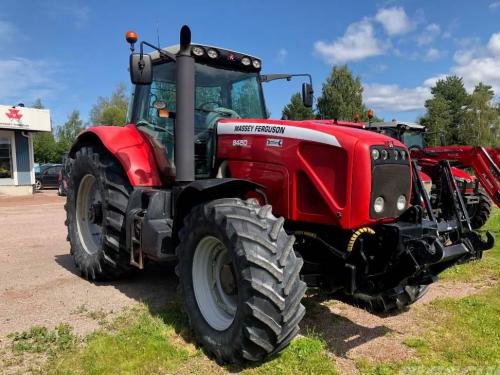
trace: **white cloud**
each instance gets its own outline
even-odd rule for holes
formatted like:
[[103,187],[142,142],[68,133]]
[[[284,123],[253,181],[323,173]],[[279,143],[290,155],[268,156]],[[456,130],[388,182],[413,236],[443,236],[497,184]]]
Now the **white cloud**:
[[9,58],[7,59],[0,59],[0,94],[0,103],[7,104],[14,104],[21,102],[29,104],[38,98],[46,99],[54,97],[57,91],[61,88],[54,76],[56,72],[53,64],[43,60],[32,60],[24,58]]
[[495,55],[500,55],[500,33],[494,33],[496,34],[492,34],[488,43],[488,47],[491,52]]
[[364,97],[365,101],[370,107],[374,107],[375,109],[386,110],[396,112],[404,112],[420,110],[424,107],[425,100],[429,99],[431,96],[430,89],[424,85],[413,88],[403,88],[396,84],[390,85],[373,83],[375,84],[364,84]]
[[414,26],[409,18],[406,14],[405,10],[401,7],[393,7],[391,8],[381,9],[376,13],[375,19],[382,24],[387,34],[390,36],[402,35],[412,30]]
[[377,39],[374,33],[373,26],[369,20],[366,18],[361,21],[349,25],[344,35],[338,38],[334,41],[330,43],[322,41],[317,41],[314,45],[315,52],[325,59],[329,63],[333,64],[340,63],[344,63],[350,61],[358,61],[369,57],[383,54],[387,48],[387,45]]
[[432,43],[441,32],[441,30],[440,26],[434,23],[432,23],[427,26],[421,33],[417,38],[417,44],[420,46],[428,45]]
[[437,60],[444,56],[446,53],[446,51],[441,51],[435,48],[429,48],[423,58],[424,61],[432,62]]
[[489,4],[489,8],[493,10],[498,9],[496,8],[500,8],[500,0],[496,0],[498,1],[495,1]]
[[[470,92],[480,82],[491,85],[496,94],[500,94],[500,41],[500,33],[491,34],[487,47],[480,44],[478,39],[466,39],[458,41],[463,49],[456,52],[454,57],[455,65],[450,68],[449,75],[456,75],[463,78],[466,89]],[[364,85],[364,97],[367,104],[377,109],[399,112],[422,110],[426,100],[431,97],[431,89],[439,79],[445,79],[447,75],[441,74],[427,79],[421,84],[413,88],[403,88],[395,84],[384,84],[372,83]],[[439,51],[433,51],[431,47],[426,55],[431,56],[444,53]]]
[[276,54],[275,61],[279,63],[284,63],[288,55],[288,51],[284,48],[280,48]]
[[472,90],[475,85],[480,82],[491,85],[497,95],[500,93],[500,69],[497,68],[500,66],[500,56],[492,57],[475,58],[469,61],[467,64],[455,66],[451,69],[453,73],[463,78],[464,84],[469,91]]
[[497,68],[500,66],[500,33],[493,33],[486,46],[480,44],[480,41],[476,38],[461,41],[461,49],[456,52],[454,56],[455,65],[450,69],[451,74],[455,74],[463,78],[465,86],[468,90],[472,90],[477,83],[482,82],[491,85],[497,95],[500,94],[500,69]]

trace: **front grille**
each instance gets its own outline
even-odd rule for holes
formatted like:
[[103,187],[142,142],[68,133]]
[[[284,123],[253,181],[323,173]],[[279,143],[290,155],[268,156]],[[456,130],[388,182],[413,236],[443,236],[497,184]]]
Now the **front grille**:
[[[370,206],[370,218],[377,219],[400,216],[404,210],[398,211],[396,204],[399,196],[404,195],[409,202],[410,187],[410,167],[408,163],[404,163],[391,164],[393,163],[381,164],[377,163],[372,166],[372,180]],[[383,197],[385,202],[383,211],[379,213],[375,212],[374,207],[374,201],[379,196]]]

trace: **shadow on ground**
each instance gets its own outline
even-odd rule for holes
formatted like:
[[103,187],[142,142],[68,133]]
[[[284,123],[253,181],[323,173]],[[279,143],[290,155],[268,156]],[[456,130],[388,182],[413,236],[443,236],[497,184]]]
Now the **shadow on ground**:
[[[302,332],[304,334],[311,332],[318,334],[326,341],[328,349],[337,356],[346,358],[349,351],[394,331],[385,325],[381,325],[374,327],[367,327],[359,324],[342,315],[336,313],[321,303],[330,300],[322,297],[309,297],[304,299],[303,303],[306,307],[307,314],[301,324]],[[384,317],[391,316],[386,314]]]
[[[187,317],[182,308],[182,303],[176,291],[177,287],[177,277],[175,276],[173,264],[149,262],[144,270],[136,272],[126,279],[112,282],[93,282],[97,286],[111,286],[117,289],[128,297],[132,299],[145,304],[153,315],[161,318],[165,324],[172,326],[179,335],[188,343],[194,343],[194,336],[190,331]],[[325,339],[329,350],[337,356],[346,357],[349,351],[372,340],[388,334],[392,330],[385,326],[379,326],[371,328],[360,325],[341,315],[335,313],[322,303],[326,298],[308,297],[303,302],[306,307],[306,315],[301,325],[301,333],[305,335],[311,332],[315,332]],[[80,273],[69,254],[55,256],[55,261],[61,266],[80,277]],[[245,367],[231,366],[225,369],[231,372],[241,371]],[[247,368],[255,367],[250,364]]]

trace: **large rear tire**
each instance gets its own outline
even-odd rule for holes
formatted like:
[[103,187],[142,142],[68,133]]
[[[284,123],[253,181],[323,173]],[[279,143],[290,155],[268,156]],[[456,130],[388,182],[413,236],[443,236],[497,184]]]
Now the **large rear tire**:
[[478,229],[485,225],[491,215],[492,210],[492,206],[491,201],[488,195],[480,188],[478,191],[479,202],[474,205],[469,207],[468,212],[469,212],[470,222],[472,229]]
[[184,226],[179,233],[180,243],[177,249],[179,261],[176,271],[180,280],[180,289],[184,297],[186,311],[198,342],[221,363],[237,363],[247,361],[259,361],[285,348],[299,331],[299,324],[306,311],[301,301],[306,289],[305,283],[300,280],[299,275],[303,262],[293,251],[294,237],[287,235],[283,228],[284,219],[273,217],[269,204],[262,207],[254,200],[243,201],[234,197],[214,201],[194,207],[184,221]]
[[99,146],[83,146],[75,153],[75,157],[67,177],[68,181],[67,202],[65,206],[67,216],[68,238],[71,247],[70,252],[83,277],[93,280],[109,280],[116,279],[131,271],[130,255],[125,246],[125,214],[129,195],[132,188],[120,165],[112,155],[105,149]]

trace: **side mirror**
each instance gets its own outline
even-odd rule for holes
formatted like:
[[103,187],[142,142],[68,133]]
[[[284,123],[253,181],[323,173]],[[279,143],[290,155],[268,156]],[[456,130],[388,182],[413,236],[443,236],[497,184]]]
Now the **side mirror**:
[[143,54],[141,60],[141,54],[137,53],[130,54],[129,68],[130,72],[131,82],[136,85],[148,85],[152,83],[152,61],[151,56],[147,54]]
[[313,106],[313,89],[311,84],[307,83],[303,83],[302,86],[302,101],[304,106],[310,108]]

